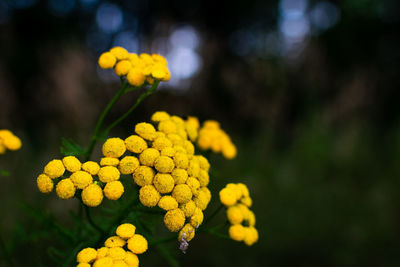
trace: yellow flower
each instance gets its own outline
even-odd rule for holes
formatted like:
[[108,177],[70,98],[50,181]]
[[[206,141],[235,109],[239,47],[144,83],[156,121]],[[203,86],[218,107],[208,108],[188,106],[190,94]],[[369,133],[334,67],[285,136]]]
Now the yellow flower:
[[184,153],[177,152],[173,157],[176,168],[185,169],[187,169],[189,165],[189,160],[186,154]]
[[58,182],[57,186],[56,187],[56,192],[59,198],[64,199],[68,199],[73,197],[75,193],[75,187],[72,181],[68,178],[69,179],[64,179]]
[[118,180],[120,178],[120,174],[119,170],[115,167],[111,166],[106,166],[99,169],[98,176],[100,181],[105,183]]
[[118,158],[108,157],[103,157],[102,159],[101,157],[100,164],[102,166],[112,166],[116,167],[119,163],[119,159]]
[[160,151],[165,148],[168,147],[172,147],[172,142],[166,137],[159,137],[155,139],[152,144],[152,147]]
[[162,149],[160,153],[162,155],[160,156],[164,156],[173,157],[175,155],[176,151],[173,147],[167,147],[163,149]]
[[186,183],[190,188],[192,192],[193,196],[197,196],[199,192],[200,185],[199,181],[195,178],[193,177],[189,177],[186,182]]
[[173,133],[171,134],[167,134],[167,138],[171,141],[173,145],[182,145],[183,143],[183,138],[178,135]]
[[135,132],[140,136],[145,139],[151,141],[153,141],[156,136],[156,131],[153,125],[143,122],[141,123],[136,124],[135,128]]
[[197,190],[199,191],[198,194],[193,200],[195,202],[196,206],[200,208],[201,210],[205,210],[206,209],[208,205],[210,200],[206,192],[202,190]]
[[121,247],[112,247],[108,249],[108,254],[107,256],[112,258],[114,260],[122,260],[126,257],[126,253],[124,249]]
[[147,241],[142,235],[136,234],[134,236],[130,238],[127,242],[128,243],[127,246],[129,250],[136,254],[141,254],[148,250],[148,245]]
[[126,77],[130,85],[134,86],[139,87],[143,85],[146,79],[146,77],[143,73],[141,69],[134,67],[130,69]]
[[104,245],[109,248],[118,247],[123,247],[126,243],[126,241],[120,237],[118,236],[111,236],[105,241]]
[[157,191],[153,185],[144,185],[139,191],[139,198],[141,203],[145,206],[149,207],[153,207],[157,205],[161,197],[159,192]]
[[198,228],[201,224],[203,221],[204,217],[203,213],[200,208],[196,207],[194,213],[190,218],[190,222],[193,227]]
[[52,180],[46,175],[44,174],[42,174],[37,177],[37,185],[40,192],[45,193],[50,193],[53,189],[54,185]]
[[201,186],[204,187],[208,185],[209,183],[209,178],[210,180],[208,172],[202,169],[200,169],[199,172],[198,179],[200,183]]
[[158,130],[166,134],[176,133],[177,132],[177,128],[175,123],[171,120],[162,120],[164,121],[160,121],[158,125]]
[[208,160],[204,156],[200,155],[196,155],[195,157],[198,161],[201,169],[207,172],[208,172],[210,168],[210,164]]
[[118,168],[119,170],[122,174],[131,174],[138,168],[140,164],[138,159],[136,157],[132,156],[125,156],[125,157],[120,160]]
[[64,157],[62,161],[67,171],[68,170],[70,172],[76,172],[80,170],[82,165],[80,161],[74,156],[66,156],[68,157]]
[[167,228],[172,232],[176,232],[180,230],[184,225],[185,221],[185,217],[184,213],[181,209],[177,208],[172,210],[167,211],[167,212],[164,217],[164,223]]
[[111,53],[117,58],[115,59],[121,60],[128,59],[129,54],[126,49],[125,49],[121,47],[117,46],[118,47],[112,47],[114,48],[110,49],[110,53]]
[[242,223],[243,219],[243,214],[240,208],[239,208],[235,206],[232,206],[228,208],[226,212],[227,213],[227,217],[230,223],[233,224],[238,224]]
[[241,202],[247,206],[250,207],[252,206],[252,199],[249,197],[243,197],[242,199],[241,197]]
[[61,160],[58,160],[57,159],[50,161],[44,168],[44,174],[45,174],[52,179],[55,178],[61,177],[64,173],[65,172],[65,168]]
[[246,245],[250,246],[257,242],[259,237],[258,232],[255,227],[246,227],[246,232],[245,236],[244,241]]
[[156,112],[151,116],[151,120],[155,122],[159,122],[164,120],[168,120],[170,117],[170,116],[167,112],[163,111],[158,111]]
[[93,267],[112,267],[113,263],[113,262],[112,258],[111,258],[107,256],[108,257],[105,257],[98,259],[93,263]]
[[103,192],[100,186],[94,183],[88,186],[83,190],[81,195],[83,203],[88,206],[93,207],[100,205],[103,199]]
[[96,259],[99,259],[107,256],[109,248],[107,247],[102,247],[98,249],[97,250],[97,255]]
[[249,225],[250,226],[255,226],[256,220],[255,215],[253,211],[249,210],[248,215],[248,220],[247,218]]
[[134,171],[133,176],[133,178],[135,183],[140,186],[151,185],[155,174],[153,169],[147,166],[140,166]]
[[127,251],[126,254],[126,258],[124,259],[125,263],[127,263],[129,267],[138,267],[139,265],[139,260],[137,256],[138,255],[136,255],[129,251]]
[[178,208],[178,203],[175,198],[171,197],[173,196],[166,195],[166,196],[161,197],[160,201],[158,202],[158,206],[163,209],[167,211],[170,210]]
[[113,68],[116,62],[116,58],[112,53],[108,52],[105,52],[101,54],[98,60],[98,62],[99,66],[103,69],[108,69]]
[[229,234],[230,238],[236,241],[243,241],[246,235],[246,232],[245,227],[244,227],[240,224],[234,224],[236,225],[231,225],[229,229]]
[[71,180],[77,189],[83,189],[90,185],[93,181],[93,180],[92,176],[88,173],[84,171],[79,171],[72,173],[72,175],[70,177]]
[[165,174],[159,173],[154,176],[153,184],[157,191],[161,193],[168,193],[172,191],[174,187],[174,180],[170,174]]
[[174,162],[170,157],[164,156],[160,156],[155,160],[154,165],[155,169],[161,173],[169,173],[173,170],[175,166]]
[[135,233],[136,227],[133,225],[129,223],[125,223],[120,225],[119,225],[116,230],[116,234],[123,239],[128,239],[132,237]]
[[100,170],[100,167],[98,163],[93,161],[88,161],[82,164],[82,170],[86,171],[87,172],[92,175],[97,175],[99,170]]
[[8,130],[0,130],[0,142],[1,146],[13,151],[17,150],[21,148],[22,144],[21,140],[10,131]]
[[186,122],[185,125],[185,129],[191,141],[195,141],[197,139],[198,133],[197,129],[193,124]]
[[188,223],[184,225],[184,226],[180,231],[178,235],[178,241],[182,242],[181,241],[185,240],[189,242],[190,241],[194,238],[195,234],[195,230],[193,226],[190,224]]
[[82,263],[90,263],[95,260],[97,256],[97,252],[95,249],[91,248],[86,248],[82,250],[77,254],[77,262]]
[[236,196],[236,192],[230,188],[224,188],[219,192],[220,202],[226,206],[231,206],[235,204],[237,200]]
[[173,188],[172,196],[176,199],[178,203],[182,204],[186,203],[192,199],[192,192],[189,186],[185,184],[178,184],[180,185],[176,185],[174,189]]
[[132,67],[132,65],[130,61],[128,60],[120,60],[116,65],[114,70],[117,75],[119,76],[123,76],[127,75],[129,71]]
[[160,152],[157,149],[153,148],[146,148],[139,156],[139,160],[142,165],[149,166],[149,167],[153,166],[156,159],[160,156]]
[[107,157],[111,157],[118,158],[124,154],[126,150],[125,142],[122,139],[118,138],[110,138],[106,140],[107,141],[103,144],[102,149],[103,155]]
[[232,159],[236,157],[237,153],[236,147],[231,143],[228,143],[222,146],[222,153],[224,157],[228,159]]
[[136,135],[132,135],[125,139],[126,148],[130,151],[134,153],[140,153],[142,152],[148,147],[146,141],[141,137]]
[[188,178],[188,174],[186,170],[184,169],[175,168],[171,173],[172,176],[175,182],[175,184],[182,184],[186,183],[186,182]]
[[[112,267],[129,267],[125,261],[120,259],[116,260],[114,258]],[[126,256],[126,253],[125,254]]]
[[188,140],[185,140],[183,144],[183,146],[185,149],[188,155],[194,155],[195,149],[193,143]]
[[108,199],[112,200],[116,200],[120,198],[124,192],[124,187],[120,181],[111,181],[113,182],[108,182],[104,188],[104,194]]
[[193,215],[196,208],[196,205],[194,201],[192,200],[188,201],[187,203],[180,205],[180,209],[184,212],[186,218],[187,217],[191,217]]

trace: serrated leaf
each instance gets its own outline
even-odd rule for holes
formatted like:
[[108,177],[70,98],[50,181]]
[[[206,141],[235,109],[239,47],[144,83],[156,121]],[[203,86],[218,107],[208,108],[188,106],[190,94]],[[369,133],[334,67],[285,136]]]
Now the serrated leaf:
[[81,146],[71,139],[62,138],[61,142],[62,144],[60,148],[60,152],[65,156],[77,156],[84,155],[86,152],[87,151],[83,148]]

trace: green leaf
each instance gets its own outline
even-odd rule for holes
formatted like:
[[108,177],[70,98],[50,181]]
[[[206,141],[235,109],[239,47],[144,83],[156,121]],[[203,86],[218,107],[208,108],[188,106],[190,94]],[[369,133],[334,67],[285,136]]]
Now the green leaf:
[[62,138],[62,144],[60,148],[60,152],[65,156],[77,156],[84,155],[86,152],[86,150],[79,145],[74,141],[71,139]]

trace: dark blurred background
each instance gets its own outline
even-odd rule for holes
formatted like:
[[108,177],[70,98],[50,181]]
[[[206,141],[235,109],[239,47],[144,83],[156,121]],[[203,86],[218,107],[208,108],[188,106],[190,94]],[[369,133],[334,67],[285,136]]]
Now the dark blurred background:
[[[148,120],[153,111],[162,110],[182,116],[193,115],[201,120],[216,119],[231,136],[238,149],[238,157],[229,162],[216,155],[210,159],[219,176],[212,178],[213,203],[205,213],[210,214],[218,201],[217,192],[227,182],[244,182],[249,186],[253,199],[260,239],[252,248],[241,243],[200,235],[192,241],[187,255],[176,252],[182,265],[205,266],[400,266],[400,164],[399,76],[400,48],[400,2],[396,0],[286,0],[188,1],[16,0],[0,0],[0,128],[9,128],[24,141],[21,150],[1,156],[0,168],[11,172],[11,176],[1,177],[0,195],[1,209],[0,233],[15,266],[51,266],[46,252],[48,247],[57,244],[56,238],[40,231],[41,223],[26,214],[25,203],[53,213],[66,227],[70,221],[67,209],[75,209],[78,202],[58,200],[55,196],[41,195],[36,187],[36,177],[49,160],[61,157],[59,150],[61,137],[72,138],[84,147],[88,144],[97,116],[119,87],[119,81],[111,71],[100,70],[96,64],[100,53],[118,44],[133,52],[159,53],[166,56],[172,75],[171,81],[163,85],[158,93],[145,100],[138,110],[114,130],[110,135],[125,137],[133,132],[134,123]],[[138,96],[133,93],[121,100],[106,120],[110,122],[125,111]],[[155,250],[140,257],[142,266],[159,266],[164,264]],[[6,266],[6,260],[0,261],[0,266]]]

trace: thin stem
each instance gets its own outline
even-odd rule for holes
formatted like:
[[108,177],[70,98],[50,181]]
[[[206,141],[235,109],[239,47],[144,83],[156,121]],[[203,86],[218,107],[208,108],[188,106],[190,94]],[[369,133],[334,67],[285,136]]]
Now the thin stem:
[[150,89],[141,94],[135,104],[125,113],[119,118],[110,125],[105,129],[104,134],[107,135],[109,131],[117,125],[134,111],[139,104],[147,97],[153,93],[157,87],[160,81],[156,80],[153,84]]
[[203,224],[203,226],[210,222],[219,212],[224,206],[221,203],[218,208],[207,218]]

